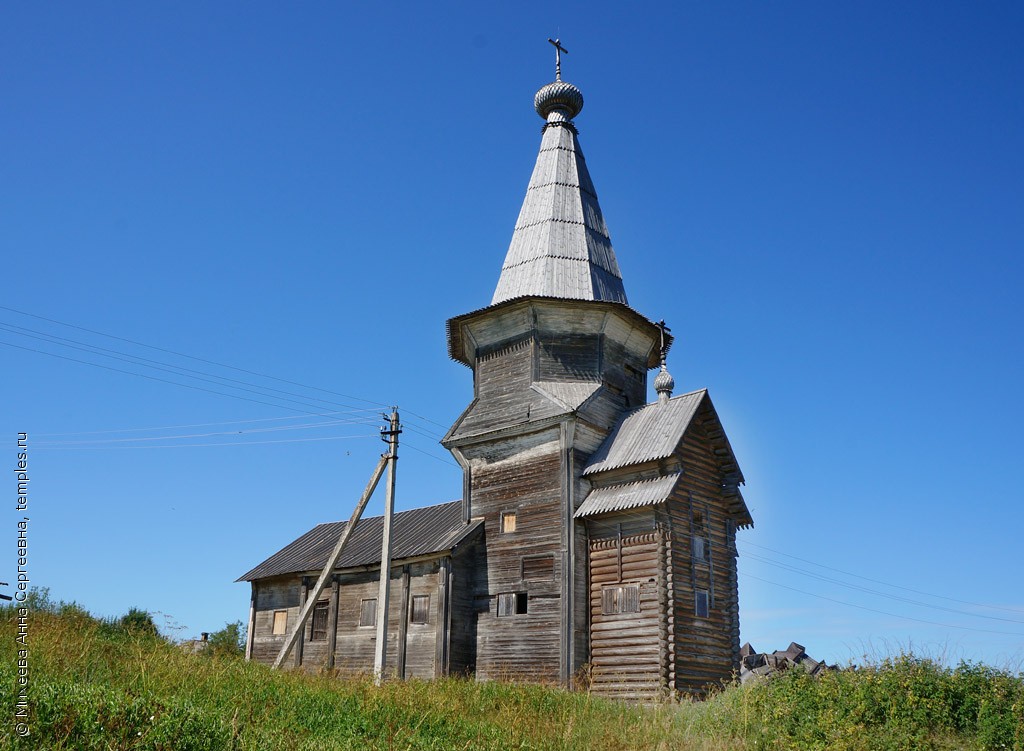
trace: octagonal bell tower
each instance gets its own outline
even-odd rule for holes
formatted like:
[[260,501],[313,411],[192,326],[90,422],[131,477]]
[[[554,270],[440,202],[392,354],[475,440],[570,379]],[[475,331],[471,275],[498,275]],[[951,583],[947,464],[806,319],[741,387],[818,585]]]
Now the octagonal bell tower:
[[539,153],[490,306],[448,320],[448,354],[474,371],[474,399],[442,440],[464,470],[464,518],[483,518],[485,540],[472,582],[463,582],[476,648],[471,667],[480,678],[513,678],[567,681],[588,658],[587,548],[585,527],[573,518],[589,487],[581,470],[624,413],[646,403],[647,371],[659,365],[662,332],[654,323],[628,307],[624,284],[573,121],[584,105],[580,89],[560,79],[560,58],[556,58],[556,80],[538,90],[533,104],[545,123]]

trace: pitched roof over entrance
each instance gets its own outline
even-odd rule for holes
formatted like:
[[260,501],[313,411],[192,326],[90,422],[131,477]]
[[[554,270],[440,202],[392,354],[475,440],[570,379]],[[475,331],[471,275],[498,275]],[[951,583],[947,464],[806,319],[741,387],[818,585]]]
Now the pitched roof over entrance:
[[526,296],[609,301],[627,304],[624,287],[606,226],[572,121],[583,105],[582,95],[576,87],[560,80],[541,88],[535,99],[536,110],[546,121],[539,153],[491,305]]

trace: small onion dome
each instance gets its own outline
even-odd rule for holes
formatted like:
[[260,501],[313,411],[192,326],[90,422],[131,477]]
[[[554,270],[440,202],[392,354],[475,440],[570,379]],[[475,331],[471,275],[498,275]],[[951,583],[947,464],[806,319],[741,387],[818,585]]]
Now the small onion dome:
[[659,397],[659,401],[666,401],[670,398],[675,386],[674,380],[664,364],[661,365],[661,370],[655,378],[654,383],[654,388]]
[[562,120],[571,120],[582,110],[584,102],[582,93],[577,87],[569,83],[558,80],[542,87],[536,94],[534,100],[534,106],[539,115],[546,120],[551,120],[550,115],[555,112],[560,113]]

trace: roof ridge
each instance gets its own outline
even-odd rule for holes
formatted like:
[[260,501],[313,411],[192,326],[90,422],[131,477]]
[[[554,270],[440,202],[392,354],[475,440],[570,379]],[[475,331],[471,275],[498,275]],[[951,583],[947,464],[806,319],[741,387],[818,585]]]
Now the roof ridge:
[[[421,510],[435,508],[456,503],[462,503],[461,499],[428,504],[394,512],[395,517],[412,512],[421,511]],[[350,520],[338,520],[330,522],[321,522],[312,528],[315,529],[332,525],[347,524]],[[371,521],[377,519],[384,519],[384,514],[374,516],[362,517],[356,522]]]

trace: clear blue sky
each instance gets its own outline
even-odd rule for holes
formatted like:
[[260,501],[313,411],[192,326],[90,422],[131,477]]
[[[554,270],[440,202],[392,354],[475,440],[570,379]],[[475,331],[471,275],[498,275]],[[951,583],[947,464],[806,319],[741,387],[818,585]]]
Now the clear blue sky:
[[[741,534],[741,637],[768,651],[800,640],[815,657],[838,661],[905,646],[1018,666],[1024,658],[1024,593],[1021,588],[1022,318],[1024,219],[1024,9],[1017,3],[661,3],[639,9],[619,3],[413,4],[172,3],[8,4],[0,19],[0,242],[6,279],[0,318],[3,462],[13,470],[17,431],[30,433],[32,579],[104,616],[137,606],[171,616],[182,638],[247,618],[248,586],[233,579],[318,522],[347,518],[383,446],[376,435],[380,407],[397,403],[407,423],[397,484],[400,509],[458,498],[460,474],[436,440],[471,399],[471,373],[446,356],[444,321],[489,303],[539,144],[541,121],[531,108],[534,90],[552,78],[551,35],[569,48],[563,73],[587,98],[577,124],[633,307],[654,319],[665,318],[678,338],[669,362],[680,391],[709,386],[748,481],[744,492],[757,526]],[[17,513],[7,501],[0,580],[13,576]],[[169,350],[153,350],[54,321]],[[166,363],[157,371],[128,356]]]

